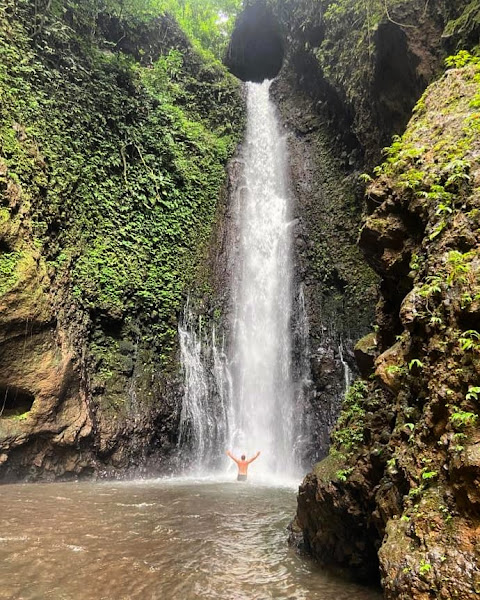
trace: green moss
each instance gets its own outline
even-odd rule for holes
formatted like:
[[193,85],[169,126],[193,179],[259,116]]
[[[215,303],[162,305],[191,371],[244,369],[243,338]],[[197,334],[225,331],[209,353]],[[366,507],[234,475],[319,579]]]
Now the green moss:
[[340,416],[332,436],[333,449],[347,454],[351,454],[364,442],[365,412],[365,403],[368,393],[368,387],[365,381],[357,379],[348,390],[342,403]]
[[445,59],[445,63],[447,67],[454,68],[461,68],[467,65],[472,64],[480,64],[480,58],[471,54],[471,53],[466,50],[460,50],[457,54],[449,56]]
[[[374,170],[376,175],[387,178],[398,192],[398,196],[425,206],[429,213],[433,212],[435,219],[431,219],[427,239],[433,243],[449,228],[460,208],[462,201],[471,191],[472,182],[470,172],[475,155],[473,154],[480,127],[480,113],[476,113],[476,98],[479,93],[480,71],[480,61],[465,52],[450,58],[450,65],[461,66],[461,70],[446,75],[449,79],[448,96],[443,95],[440,99],[430,87],[420,100],[420,106],[404,136],[394,136],[391,146],[384,149],[386,160]],[[457,271],[462,269],[462,265],[455,267],[449,260],[446,277],[449,287],[457,277]],[[425,140],[432,140],[433,153],[426,149]],[[446,128],[443,137],[437,134]],[[455,124],[451,131],[451,123]]]
[[319,481],[327,482],[333,480],[338,479],[337,474],[339,472],[343,469],[345,462],[344,458],[341,454],[334,452],[330,454],[320,462],[314,465],[313,471]]
[[[30,2],[8,2],[8,14],[0,11],[0,142],[10,181],[20,184],[24,206],[31,204],[29,216],[31,230],[47,262],[54,281],[68,282],[68,293],[78,306],[91,314],[101,314],[118,321],[139,321],[142,340],[158,349],[158,355],[168,359],[175,343],[177,317],[187,288],[194,284],[198,267],[205,254],[224,178],[224,167],[242,131],[244,114],[238,84],[218,62],[195,53],[185,42],[169,49],[152,65],[145,67],[125,55],[104,50],[104,41],[92,35],[87,45],[84,30],[62,24],[62,16],[48,18],[42,33],[33,40]],[[19,256],[14,253],[2,257],[2,273],[9,275],[2,286],[11,285]],[[79,9],[79,22],[87,15]]]
[[19,264],[23,256],[21,252],[5,252],[0,254],[0,296],[4,294],[15,285],[19,278],[18,270]]
[[9,418],[13,420],[14,421],[25,421],[30,415],[30,411],[26,411],[28,412],[25,412],[17,414],[11,414]]
[[[461,14],[457,19],[450,20],[445,27],[444,36],[454,38],[459,43],[472,37],[475,38],[475,33],[480,25],[480,4],[478,0],[472,0],[465,8]],[[476,51],[478,54],[479,50],[477,45]]]

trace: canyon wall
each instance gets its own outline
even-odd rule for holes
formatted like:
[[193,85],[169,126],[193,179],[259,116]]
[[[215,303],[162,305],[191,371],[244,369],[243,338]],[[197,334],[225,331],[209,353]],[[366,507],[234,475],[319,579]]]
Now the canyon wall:
[[[301,487],[291,539],[323,563],[347,568],[362,580],[382,581],[387,598],[475,598],[479,592],[478,356],[480,345],[478,316],[479,64],[469,53],[456,54],[445,73],[444,57],[479,45],[479,1],[435,2],[411,0],[380,2],[272,0],[247,5],[225,60],[232,71],[248,79],[253,65],[243,48],[262,36],[273,43],[254,45],[266,60],[256,63],[254,77],[279,74],[272,88],[289,143],[294,211],[297,313],[304,299],[310,328],[309,351],[310,380],[304,382],[313,436],[308,455],[311,462],[328,454],[329,433],[338,417],[347,368],[361,375],[345,397],[328,456],[307,475]],[[244,105],[239,84],[218,65],[193,49],[173,20],[166,16],[146,23],[105,14],[66,10],[35,13],[30,3],[16,0],[0,11],[1,94],[0,119],[0,480],[45,479],[168,468],[177,440],[179,398],[177,326],[188,289],[195,288],[195,304],[215,320],[230,266],[221,260],[223,244],[230,244],[228,214],[225,204],[225,167],[243,132]],[[227,187],[235,187],[239,165],[232,161]],[[251,29],[250,9],[260,27]],[[297,365],[304,349],[295,348]]]
[[[325,261],[313,271],[318,249],[311,243],[312,256],[301,270],[308,290],[313,331],[317,321],[344,333],[344,324],[357,317],[351,338],[368,328],[368,299],[376,280],[357,257],[353,244],[360,230],[360,246],[367,261],[379,278],[379,293],[373,330],[356,345],[355,355],[361,375],[344,400],[328,457],[314,467],[300,488],[297,517],[292,526],[292,541],[324,564],[346,567],[362,580],[381,581],[387,598],[473,598],[478,596],[478,413],[477,282],[478,224],[478,60],[465,51],[450,59],[445,76],[445,57],[464,49],[474,51],[479,42],[479,2],[442,3],[408,2],[385,3],[313,2],[268,2],[285,36],[287,53],[275,92],[292,139],[293,179],[299,204],[299,218],[310,213],[310,199],[321,214],[302,222],[306,248],[319,227],[326,244]],[[307,145],[298,152],[317,161],[313,175],[296,168],[296,147],[300,139]],[[357,283],[354,294],[351,287],[327,278],[333,267],[343,276],[351,260],[351,271],[370,274],[340,280]],[[331,310],[337,288],[340,303],[352,302],[347,310]],[[314,378],[318,405],[328,398]],[[355,312],[355,301],[366,309]],[[365,198],[360,180],[367,183]],[[303,190],[301,182],[314,181]],[[300,240],[299,265],[303,264]],[[321,222],[329,220],[329,232]]]
[[101,12],[96,4],[5,2],[0,12],[1,97],[0,118],[0,480],[65,478],[93,474],[113,474],[130,469],[166,470],[167,459],[176,448],[179,400],[181,396],[178,362],[177,325],[191,282],[209,289],[205,267],[211,233],[223,191],[226,165],[243,130],[244,106],[239,83],[214,59],[194,49],[170,16],[151,19]]
[[304,286],[311,331],[310,355],[312,383],[309,393],[314,426],[314,447],[312,456],[324,456],[329,444],[329,433],[339,414],[340,400],[345,390],[345,362],[355,375],[359,373],[352,349],[358,340],[371,331],[379,281],[362,256],[356,244],[364,210],[372,210],[365,201],[362,173],[370,170],[380,160],[382,148],[390,143],[391,135],[403,133],[416,102],[426,87],[443,69],[443,58],[465,38],[474,36],[471,15],[467,27],[462,10],[467,4],[452,6],[448,3],[433,6],[422,2],[398,2],[387,16],[383,3],[305,2],[268,2],[266,6],[282,30],[285,41],[285,60],[276,83],[275,96],[289,135],[293,191],[297,204],[297,273]]

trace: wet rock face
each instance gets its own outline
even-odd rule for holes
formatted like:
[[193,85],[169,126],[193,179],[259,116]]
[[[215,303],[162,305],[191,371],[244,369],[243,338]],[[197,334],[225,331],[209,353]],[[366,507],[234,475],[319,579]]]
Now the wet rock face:
[[376,334],[372,332],[360,339],[354,347],[354,357],[361,375],[366,379],[373,371],[377,347],[377,338]]
[[[318,474],[312,473],[305,478],[298,497],[298,514],[297,525],[300,520],[303,533],[303,550],[313,555],[323,564],[345,568],[359,580],[371,583],[378,583],[378,559],[375,543],[377,536],[365,516],[374,509],[373,495],[365,495],[359,492],[364,480],[359,477],[356,483],[352,483],[348,488],[335,481],[335,469],[342,466],[329,456],[323,463]],[[329,476],[333,479],[324,485],[319,485],[317,477]]]
[[[423,96],[402,139],[395,140],[387,153],[388,158],[366,191],[379,202],[363,227],[359,241],[369,261],[382,276],[381,299],[377,307],[376,345],[366,339],[358,345],[365,381],[357,383],[356,394],[345,400],[339,422],[333,434],[334,448],[327,461],[337,460],[333,469],[321,462],[301,485],[296,526],[303,530],[304,545],[324,563],[331,557],[360,576],[372,577],[374,560],[357,552],[350,539],[353,530],[355,540],[378,553],[378,565],[386,599],[407,598],[417,600],[457,598],[467,600],[478,598],[480,577],[479,432],[480,321],[478,317],[480,220],[478,191],[480,183],[478,104],[479,63],[469,65],[450,70],[437,82],[431,85]],[[329,524],[337,521],[339,528],[334,536]]]
[[232,73],[242,80],[247,81],[261,82],[265,79],[273,79],[280,71],[284,56],[284,43],[278,22],[270,9],[262,2],[257,2],[244,10],[237,20],[225,58],[225,63]]
[[298,365],[308,357],[310,376],[303,392],[307,399],[312,444],[307,453],[307,466],[325,456],[328,452],[330,432],[338,416],[341,400],[345,391],[345,368],[356,370],[353,355],[353,346],[370,328],[377,291],[375,275],[366,264],[356,244],[357,234],[361,219],[361,200],[357,195],[357,175],[348,155],[336,138],[337,134],[330,126],[325,113],[327,107],[319,107],[297,82],[299,64],[289,55],[283,68],[271,89],[283,123],[288,144],[293,217],[292,224],[295,240],[293,245],[295,290],[302,289],[308,321],[309,333],[308,349],[294,347],[294,364]]
[[461,15],[468,0],[452,3],[426,3],[421,0],[403,0],[390,7],[388,16],[380,5],[373,12],[365,5],[346,1],[334,5],[322,0],[315,2],[306,0],[298,4],[271,1],[271,5],[281,24],[288,40],[288,59],[295,67],[298,84],[325,111],[324,119],[333,121],[339,141],[349,155],[354,151],[353,164],[365,159],[369,167],[381,159],[381,149],[389,143],[392,134],[403,132],[414,105],[425,88],[442,70],[444,57],[453,50],[462,38],[461,30],[473,37],[475,7],[467,24],[459,23],[452,34],[446,35],[445,28],[449,20]]

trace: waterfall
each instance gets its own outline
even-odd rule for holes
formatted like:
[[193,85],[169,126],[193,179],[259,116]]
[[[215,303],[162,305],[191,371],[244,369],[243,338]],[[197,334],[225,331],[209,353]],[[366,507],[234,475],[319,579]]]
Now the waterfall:
[[312,433],[312,416],[307,407],[312,408],[309,400],[313,383],[311,369],[310,328],[303,284],[300,284],[295,305],[295,326],[293,334],[293,344],[297,353],[293,378],[296,384],[295,391],[295,428],[294,432],[295,438],[295,457],[298,463],[301,463],[301,459],[311,441]]
[[180,420],[178,445],[189,457],[193,457],[196,470],[204,472],[217,466],[220,462],[219,450],[227,443],[229,426],[232,421],[231,408],[231,383],[223,344],[219,346],[214,327],[210,334],[203,329],[201,317],[196,322],[187,303],[183,320],[179,327],[179,338],[184,381],[184,389]]
[[340,361],[342,364],[344,372],[344,379],[345,393],[347,392],[352,382],[352,372],[348,364],[344,358],[344,351],[343,344],[344,343],[340,342],[339,347],[339,353]]
[[[281,133],[274,106],[269,97],[270,81],[261,84],[247,83],[247,132],[242,154],[242,184],[230,199],[238,242],[232,252],[233,271],[230,286],[232,313],[230,317],[230,333],[226,352],[215,338],[199,331],[188,312],[179,330],[185,385],[180,431],[180,444],[188,443],[190,450],[208,466],[215,454],[223,455],[227,446],[237,454],[251,455],[259,449],[262,454],[255,467],[256,471],[265,474],[294,474],[301,455],[304,417],[302,411],[304,382],[294,380],[292,362],[292,303],[293,293],[291,249],[292,225],[287,176],[287,154],[285,140]],[[304,312],[301,324],[296,326],[295,335],[309,336],[302,290],[300,307]],[[305,379],[304,368],[299,376]]]
[[281,135],[273,104],[269,97],[270,81],[259,84],[248,83],[247,111],[248,116],[244,163],[245,188],[239,191],[236,201],[236,216],[240,242],[236,259],[233,286],[234,303],[232,353],[233,409],[236,418],[235,429],[231,432],[230,445],[249,454],[261,449],[263,468],[271,472],[292,470],[294,465],[293,448],[293,390],[291,372],[291,340],[290,323],[292,307],[291,221],[286,173],[287,169],[285,140]]

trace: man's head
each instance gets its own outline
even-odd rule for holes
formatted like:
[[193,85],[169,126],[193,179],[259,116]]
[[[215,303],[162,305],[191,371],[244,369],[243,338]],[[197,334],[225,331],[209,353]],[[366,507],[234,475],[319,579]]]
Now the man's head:
[[245,460],[246,459],[246,455],[244,454],[241,455],[241,460]]

